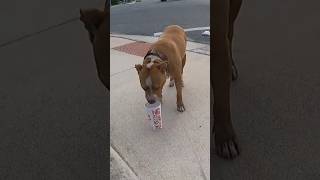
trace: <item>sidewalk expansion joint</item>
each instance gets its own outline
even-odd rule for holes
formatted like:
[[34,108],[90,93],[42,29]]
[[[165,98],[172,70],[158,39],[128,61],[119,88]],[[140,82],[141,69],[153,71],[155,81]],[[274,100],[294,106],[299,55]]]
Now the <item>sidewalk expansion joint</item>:
[[200,50],[204,47],[200,48],[198,48],[186,50],[186,51],[191,52],[198,54],[209,56],[210,56],[210,52],[206,53],[208,52],[200,52],[196,50]]
[[76,17],[65,21],[48,27],[38,31],[24,35],[15,39],[5,42],[1,44],[0,43],[0,48],[13,44],[17,42],[19,42],[23,40],[37,35],[59,27],[64,25],[75,21],[79,19],[79,17]]
[[[140,41],[136,39],[132,38],[124,37],[110,34],[110,37],[119,38],[133,41],[138,42],[143,42],[145,41]],[[127,35],[127,34],[126,33],[126,35]]]
[[124,72],[128,71],[132,69],[134,69],[134,67],[130,67],[130,68],[124,70],[111,74],[110,73],[110,77],[117,75]]
[[111,144],[110,143],[110,147],[114,150],[114,152],[118,153],[117,154],[125,164],[125,166],[126,164],[128,168],[137,178],[138,176],[136,172],[135,172],[132,166],[130,166],[130,165],[126,160],[116,148]]

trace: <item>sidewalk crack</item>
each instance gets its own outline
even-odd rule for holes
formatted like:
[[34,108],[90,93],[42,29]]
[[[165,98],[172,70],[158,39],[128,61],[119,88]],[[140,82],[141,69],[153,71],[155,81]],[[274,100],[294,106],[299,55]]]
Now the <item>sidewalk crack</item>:
[[48,27],[38,31],[27,34],[12,40],[10,40],[1,44],[0,43],[0,48],[13,44],[17,42],[19,42],[30,37],[36,36],[37,35],[59,27],[64,25],[75,21],[79,19],[79,17],[75,17],[75,18],[70,19],[54,25]]

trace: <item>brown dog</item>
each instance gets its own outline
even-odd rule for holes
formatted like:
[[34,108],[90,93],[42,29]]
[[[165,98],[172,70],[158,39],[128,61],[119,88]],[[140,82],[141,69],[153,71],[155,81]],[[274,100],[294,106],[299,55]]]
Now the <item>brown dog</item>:
[[182,98],[182,93],[183,81],[182,76],[185,63],[186,59],[186,35],[183,29],[175,24],[170,26],[166,27],[163,33],[157,42],[151,45],[150,49],[144,58],[142,66],[141,64],[135,65],[137,71],[139,76],[141,86],[144,90],[146,99],[149,103],[153,103],[157,101],[162,101],[162,90],[168,76],[170,76],[170,86],[176,85],[177,97],[177,110],[181,112],[185,111],[185,107]]
[[215,0],[211,2],[213,15],[211,19],[211,23],[213,28],[213,66],[212,75],[211,79],[213,88],[214,104],[213,103],[214,123],[213,132],[215,136],[215,150],[218,155],[224,158],[232,159],[239,155],[239,149],[236,140],[236,136],[232,125],[230,111],[230,88],[231,80],[237,79],[237,71],[233,60],[232,53],[233,26],[241,6],[243,0]]
[[109,89],[109,68],[107,58],[107,54],[109,43],[109,36],[107,33],[107,23],[109,22],[109,18],[107,18],[107,15],[109,11],[109,6],[106,2],[106,6],[104,10],[105,11],[102,11],[98,9],[80,9],[80,19],[84,24],[89,34],[89,37],[93,47],[94,54],[98,76],[100,80],[107,89]]

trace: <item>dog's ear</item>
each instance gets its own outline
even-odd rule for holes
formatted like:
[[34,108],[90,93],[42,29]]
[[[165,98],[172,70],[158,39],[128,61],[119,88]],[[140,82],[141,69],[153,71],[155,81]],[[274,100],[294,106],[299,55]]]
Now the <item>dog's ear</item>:
[[143,67],[141,64],[136,64],[135,67],[138,73],[140,73]]
[[167,68],[167,63],[163,62],[158,65],[157,66],[158,69],[163,73],[165,73]]

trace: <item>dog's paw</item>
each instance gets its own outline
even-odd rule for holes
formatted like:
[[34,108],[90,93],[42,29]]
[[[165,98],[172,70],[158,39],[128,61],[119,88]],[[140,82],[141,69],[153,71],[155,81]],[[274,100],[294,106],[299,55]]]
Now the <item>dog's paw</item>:
[[182,112],[186,111],[185,110],[185,107],[183,103],[179,104],[177,106],[177,111]]
[[236,143],[235,139],[231,139],[229,140],[224,142],[224,143],[216,145],[216,151],[217,155],[223,158],[228,159],[233,159],[239,155],[240,153],[237,142]]
[[174,80],[170,80],[169,85],[169,87],[173,87],[174,85]]
[[215,150],[218,156],[219,156],[225,159],[229,159],[229,160],[233,159],[238,156],[239,156],[240,152],[236,138],[234,137],[223,139],[216,134],[215,137]]

